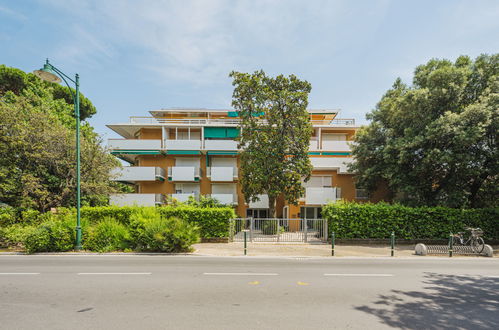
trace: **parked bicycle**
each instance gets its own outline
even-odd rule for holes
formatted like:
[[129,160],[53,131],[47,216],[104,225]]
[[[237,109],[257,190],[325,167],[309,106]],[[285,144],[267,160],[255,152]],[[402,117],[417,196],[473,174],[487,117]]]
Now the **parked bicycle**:
[[463,246],[467,246],[467,245],[471,246],[473,252],[480,254],[484,249],[485,244],[482,236],[484,231],[479,228],[466,228],[466,231],[470,231],[470,235],[466,241],[464,236],[466,232],[460,232],[454,235],[453,234],[454,240],[454,244],[459,244]]

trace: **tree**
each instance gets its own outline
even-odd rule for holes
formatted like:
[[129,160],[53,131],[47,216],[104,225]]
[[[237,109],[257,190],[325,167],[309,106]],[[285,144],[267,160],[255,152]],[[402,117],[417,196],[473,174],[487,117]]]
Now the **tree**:
[[[48,98],[55,100],[62,100],[70,107],[62,107],[72,118],[74,116],[73,103],[71,92],[66,86],[43,81],[31,73],[26,73],[19,69],[0,65],[0,97],[4,95],[8,92],[12,92],[17,96],[26,96],[35,95],[39,97],[47,99]],[[82,121],[90,117],[96,113],[96,109],[90,101],[90,100],[80,93],[80,118]]]
[[[33,75],[28,75],[19,70],[0,66],[0,201],[16,207],[33,208],[43,211],[60,206],[74,206],[76,192],[75,139],[75,121],[73,117],[73,105],[68,103],[66,99],[54,96],[52,86],[43,83]],[[82,205],[97,205],[107,203],[108,194],[115,191],[116,185],[110,181],[110,169],[120,165],[118,161],[101,147],[101,140],[88,123],[83,122],[81,129],[81,152],[82,164],[81,171]],[[89,109],[94,107],[89,103]]]
[[233,78],[234,87],[232,106],[239,112],[241,133],[238,140],[241,151],[240,158],[241,183],[246,202],[257,201],[260,194],[267,194],[269,199],[269,212],[272,217],[276,216],[275,211],[277,198],[282,195],[288,203],[296,204],[298,200],[304,193],[304,189],[301,183],[302,179],[309,180],[312,168],[308,155],[308,149],[312,131],[309,115],[307,111],[308,95],[311,89],[310,83],[299,80],[294,74],[287,77],[280,75],[274,78],[268,76],[262,71],[258,71],[252,74],[233,72],[229,76]]
[[499,130],[499,54],[478,56],[473,62],[469,57],[461,56],[453,63],[447,60],[432,59],[427,64],[416,67],[412,86],[407,86],[398,78],[391,89],[387,91],[374,110],[366,116],[372,122],[360,130],[356,136],[356,144],[353,148],[354,164],[350,167],[357,175],[358,184],[372,191],[382,181],[386,182],[398,200],[409,205],[440,205],[452,207],[472,207],[497,206],[499,198],[499,155],[497,146]]

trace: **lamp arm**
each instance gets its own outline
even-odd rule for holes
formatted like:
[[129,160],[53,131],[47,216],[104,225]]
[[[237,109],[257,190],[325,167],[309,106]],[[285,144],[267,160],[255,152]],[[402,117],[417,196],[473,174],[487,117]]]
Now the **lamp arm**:
[[67,86],[72,96],[73,102],[74,104],[76,101],[76,97],[66,79],[66,78],[75,84],[76,87],[76,82],[72,79],[66,75],[61,71],[51,64],[50,63],[51,68],[60,76]]

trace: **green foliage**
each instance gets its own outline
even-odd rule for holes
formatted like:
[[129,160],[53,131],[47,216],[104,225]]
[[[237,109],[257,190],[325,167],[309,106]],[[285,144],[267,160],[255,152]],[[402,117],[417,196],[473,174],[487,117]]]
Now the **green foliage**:
[[94,224],[103,221],[107,218],[112,218],[116,220],[120,223],[126,226],[130,225],[130,219],[133,214],[139,211],[143,207],[131,206],[100,206],[96,207],[81,207],[81,215],[82,219],[86,219],[89,223]]
[[[73,100],[72,99],[71,93],[66,86],[43,81],[31,73],[26,73],[23,71],[16,68],[8,67],[4,65],[0,65],[0,98],[9,92],[11,92],[18,96],[25,96],[33,94],[41,98],[54,101],[63,102],[66,114],[70,116],[74,116]],[[90,101],[90,100],[80,93],[80,112],[81,120],[84,120],[90,117],[96,113],[96,109]]]
[[393,192],[397,201],[413,206],[484,207],[497,207],[499,199],[499,110],[499,54],[478,56],[474,61],[467,57],[461,56],[454,62],[434,59],[416,68],[412,86],[407,86],[397,79],[392,88],[388,90],[376,107],[367,117],[372,122],[357,133],[353,153],[356,161],[350,168],[357,173],[358,185],[373,191],[381,181],[386,182]]
[[15,247],[19,247],[23,245],[25,240],[27,236],[31,234],[36,228],[35,226],[25,226],[21,224],[15,224],[4,227],[0,226],[0,242],[5,246]]
[[308,95],[311,89],[310,83],[299,80],[294,74],[287,77],[280,75],[274,78],[268,76],[262,71],[258,71],[252,74],[233,72],[229,76],[233,78],[234,87],[232,106],[239,112],[241,135],[237,138],[241,151],[240,180],[243,192],[248,202],[257,201],[260,194],[267,194],[269,198],[270,215],[275,217],[275,208],[277,196],[283,195],[286,201],[295,205],[304,192],[301,182],[302,178],[309,179],[312,169],[308,153],[309,143],[312,133],[312,127],[307,109],[308,101]]
[[133,231],[134,242],[136,245],[136,249],[143,251],[162,252],[186,252],[190,251],[190,246],[200,240],[198,227],[184,220],[177,218],[164,218],[155,208],[145,208],[132,215],[131,220],[131,224]]
[[122,251],[131,247],[131,236],[129,231],[126,226],[119,222],[115,218],[107,217],[90,228],[86,239],[84,248],[90,250],[100,252]]
[[189,196],[188,201],[184,204],[186,205],[194,207],[203,208],[216,208],[227,207],[227,205],[223,204],[219,201],[218,200],[208,196],[200,196],[198,201],[193,196]]
[[75,217],[69,212],[51,216],[39,225],[24,238],[24,246],[27,253],[44,252],[62,252],[71,250],[74,248],[75,240]]
[[331,203],[324,207],[322,211],[323,217],[328,219],[330,234],[333,230],[338,238],[388,238],[393,230],[397,238],[406,239],[444,239],[448,237],[449,233],[463,231],[467,227],[481,227],[485,233],[484,239],[499,239],[499,209],[495,208],[483,209],[458,209],[442,207],[420,207],[414,208],[396,204],[379,203],[375,204],[367,203],[363,204],[353,203]]
[[173,218],[173,217],[182,219],[200,228],[200,233],[202,238],[222,238],[229,237],[229,220],[235,218],[235,213],[232,207],[216,208],[200,208],[189,206],[181,206],[177,207],[167,206],[157,208],[163,217],[168,218]]
[[14,208],[10,207],[4,207],[0,208],[0,228],[8,226],[15,223],[17,218],[16,215],[16,211]]
[[[12,206],[27,209],[32,208],[43,212],[55,207],[75,205],[76,180],[75,159],[75,121],[72,115],[72,105],[68,105],[64,100],[53,97],[53,91],[63,87],[44,84],[33,75],[23,75],[17,70],[0,66],[0,82],[5,83],[0,89],[0,202],[4,202]],[[83,205],[107,204],[109,194],[115,190],[110,180],[110,171],[120,163],[102,147],[100,138],[88,123],[83,122],[81,129],[81,184]]]

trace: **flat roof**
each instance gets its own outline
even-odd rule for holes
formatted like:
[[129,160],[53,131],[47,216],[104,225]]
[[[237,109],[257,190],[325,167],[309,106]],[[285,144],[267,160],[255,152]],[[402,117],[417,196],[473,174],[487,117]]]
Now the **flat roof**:
[[[150,110],[149,113],[154,116],[158,116],[165,113],[209,113],[207,112],[213,113],[220,112],[220,113],[236,111],[235,109],[218,109],[196,108],[182,108],[168,108],[164,109]],[[325,115],[329,114],[333,115],[337,115],[340,111],[339,109],[307,109],[308,114],[320,114]]]

